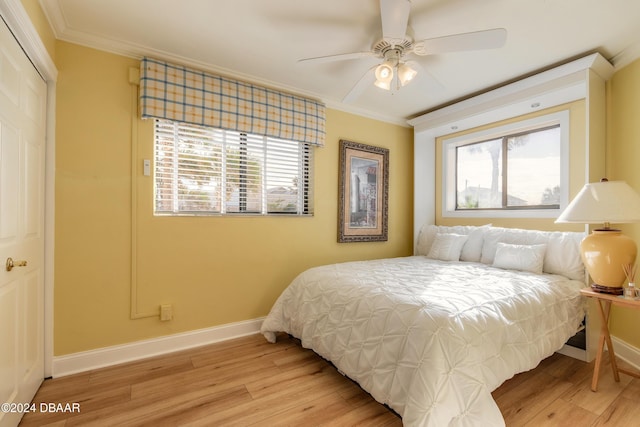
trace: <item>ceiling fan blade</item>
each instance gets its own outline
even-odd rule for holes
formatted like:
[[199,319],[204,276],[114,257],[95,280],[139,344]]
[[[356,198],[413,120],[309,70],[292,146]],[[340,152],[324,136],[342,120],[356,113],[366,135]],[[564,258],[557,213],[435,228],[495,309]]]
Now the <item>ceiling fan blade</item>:
[[380,0],[380,7],[383,39],[393,44],[395,41],[399,42],[405,39],[411,4],[408,0]]
[[378,65],[375,65],[368,70],[352,88],[348,94],[341,100],[345,103],[350,103],[358,99],[367,88],[373,86],[375,79],[375,70]]
[[506,41],[507,31],[503,28],[493,29],[452,35],[437,38],[433,38],[415,42],[412,51],[414,53],[421,56],[459,51],[490,49],[502,47]]
[[302,63],[320,63],[338,61],[346,60],[363,58],[368,57],[373,57],[377,56],[374,52],[370,51],[366,51],[362,52],[357,52],[351,53],[330,55],[317,57],[306,58],[298,60],[297,62]]

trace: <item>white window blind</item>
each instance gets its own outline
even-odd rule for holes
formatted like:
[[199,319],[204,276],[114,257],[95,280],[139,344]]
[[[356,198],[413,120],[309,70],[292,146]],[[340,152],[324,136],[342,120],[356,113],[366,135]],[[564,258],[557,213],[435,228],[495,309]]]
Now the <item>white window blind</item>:
[[155,128],[155,213],[161,215],[251,214],[311,214],[312,149],[308,144],[262,136],[156,119]]

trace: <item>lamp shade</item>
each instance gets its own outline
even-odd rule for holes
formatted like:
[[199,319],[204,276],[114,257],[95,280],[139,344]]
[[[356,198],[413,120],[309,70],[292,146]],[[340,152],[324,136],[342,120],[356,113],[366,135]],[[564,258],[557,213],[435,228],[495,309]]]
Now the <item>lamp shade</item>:
[[398,77],[402,86],[404,86],[410,82],[417,74],[417,71],[412,68],[411,66],[406,63],[400,63],[397,68]]
[[600,223],[604,224],[615,223],[630,223],[640,221],[640,195],[624,181],[603,181],[595,183],[587,183],[557,219],[556,223],[582,223],[589,224]]
[[582,223],[589,224],[600,223],[604,224],[604,228],[596,229],[582,240],[580,247],[582,260],[593,281],[602,288],[613,289],[620,289],[625,279],[623,266],[635,264],[637,252],[637,245],[633,240],[623,234],[618,230],[609,228],[611,223],[630,223],[640,221],[640,195],[623,181],[604,181],[586,184],[557,219],[556,223]]
[[393,70],[393,66],[386,61],[379,65],[375,70],[375,76],[376,80],[374,85],[382,89],[390,90],[391,86],[391,82],[394,75]]

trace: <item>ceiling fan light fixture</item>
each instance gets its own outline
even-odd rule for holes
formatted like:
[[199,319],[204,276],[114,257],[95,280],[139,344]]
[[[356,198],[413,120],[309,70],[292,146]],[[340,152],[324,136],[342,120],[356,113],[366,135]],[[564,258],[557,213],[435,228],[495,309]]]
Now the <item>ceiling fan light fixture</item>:
[[390,90],[391,86],[391,82],[394,74],[392,66],[386,62],[385,62],[376,67],[375,72],[376,81],[374,84],[381,89]]
[[377,81],[373,84],[377,87],[385,90],[389,90],[391,89],[391,85],[390,81],[375,80]]
[[380,19],[382,26],[382,37],[372,45],[370,49],[366,51],[355,52],[302,59],[298,62],[317,62],[340,61],[361,58],[376,58],[381,59],[383,63],[371,66],[344,98],[344,102],[351,102],[373,83],[377,87],[390,91],[396,91],[410,82],[420,73],[424,72],[418,62],[413,61],[403,62],[412,55],[418,56],[437,55],[452,52],[499,48],[505,44],[507,32],[504,28],[496,28],[442,36],[419,40],[414,40],[413,31],[409,26],[411,7],[411,0],[379,0]]
[[407,84],[417,75],[417,71],[405,63],[398,64],[397,70],[398,76],[401,86],[405,86]]
[[386,62],[384,62],[377,67],[375,72],[377,80],[391,80],[393,76],[393,67],[389,64]]

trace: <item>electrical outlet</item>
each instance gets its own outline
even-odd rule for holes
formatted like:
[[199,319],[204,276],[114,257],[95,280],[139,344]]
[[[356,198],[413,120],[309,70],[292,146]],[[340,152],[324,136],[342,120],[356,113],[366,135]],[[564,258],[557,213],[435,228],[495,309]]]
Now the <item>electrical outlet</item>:
[[172,320],[173,315],[172,310],[172,305],[170,304],[164,304],[160,305],[160,320],[163,321],[168,321]]

